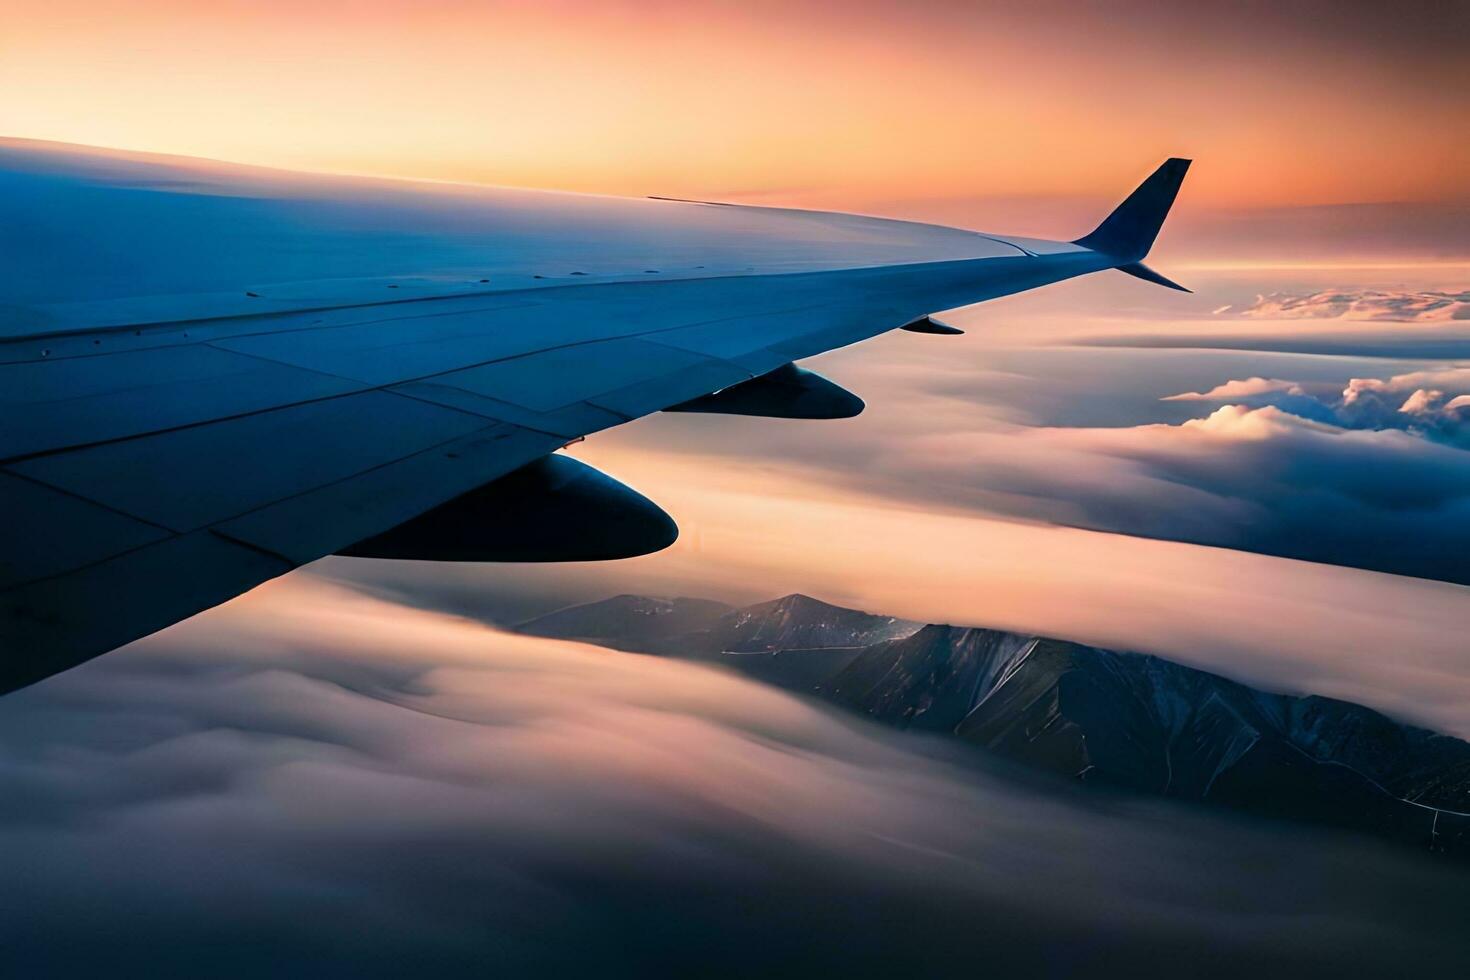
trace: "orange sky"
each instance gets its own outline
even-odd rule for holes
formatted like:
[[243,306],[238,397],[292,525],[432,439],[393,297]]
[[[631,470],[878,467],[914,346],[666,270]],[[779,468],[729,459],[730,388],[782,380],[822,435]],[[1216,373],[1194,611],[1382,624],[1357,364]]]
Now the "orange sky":
[[1196,207],[1465,199],[1470,70],[1453,46],[1467,15],[1401,4],[1387,20],[1308,2],[1283,15],[1268,4],[1240,3],[1227,15],[1182,13],[1154,3],[1079,4],[813,3],[405,2],[238,0],[0,0],[0,133],[302,167],[636,194],[774,198],[839,207],[902,198],[1069,194],[1115,196],[1157,160],[1174,153],[1198,158],[1189,194]]

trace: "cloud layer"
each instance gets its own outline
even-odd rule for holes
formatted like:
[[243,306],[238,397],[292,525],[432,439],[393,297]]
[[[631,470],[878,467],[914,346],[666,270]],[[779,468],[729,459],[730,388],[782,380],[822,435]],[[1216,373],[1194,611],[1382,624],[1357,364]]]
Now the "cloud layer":
[[[1470,397],[1470,367],[1454,363],[1204,351],[1131,351],[1068,348],[972,354],[925,363],[884,360],[871,346],[849,357],[857,372],[835,376],[870,398],[870,411],[855,421],[825,426],[820,437],[791,423],[703,420],[645,430],[644,447],[763,457],[886,499],[1216,546],[1470,585]],[[1254,375],[1222,374],[1265,365],[1276,370]]]
[[[1464,876],[1362,842],[1092,797],[960,764],[939,746],[899,737],[704,668],[501,634],[433,611],[349,594],[297,575],[154,638],[6,699],[0,718],[0,972],[18,975],[538,975],[974,975],[1177,975],[1325,975],[1454,970],[1470,955],[1460,922],[1470,891]],[[1463,449],[1424,421],[1460,411],[1453,366],[1337,372],[1333,362],[1197,354],[1074,351],[978,371],[946,348],[927,362],[894,358],[903,337],[862,352],[871,374],[838,377],[872,398],[868,415],[842,424],[667,418],[638,423],[578,448],[649,491],[685,522],[686,535],[669,554],[591,569],[435,569],[370,566],[381,590],[478,614],[527,615],[552,592],[687,587],[696,575],[724,575],[753,599],[799,588],[892,613],[1063,633],[1114,646],[1137,645],[1268,686],[1346,696],[1464,734],[1466,696],[1458,630],[1461,588],[1061,528],[974,519],[976,510],[1455,578],[1470,539]],[[688,481],[658,469],[683,439],[696,451],[742,459],[684,458]]]
[[1216,314],[1232,313],[1259,319],[1338,319],[1427,323],[1470,319],[1470,290],[1427,290],[1331,289],[1306,293],[1274,292],[1258,295],[1253,302],[1227,305],[1215,310]]
[[940,747],[877,731],[708,668],[496,633],[460,620],[363,598],[294,577],[166,633],[10,698],[0,719],[0,866],[9,899],[0,931],[0,965],[10,974],[385,976],[411,972],[445,975],[748,975],[754,972],[969,974],[977,961],[1006,974],[1158,975],[1205,947],[1199,976],[1268,969],[1304,976],[1375,967],[1442,969],[1467,950],[1456,928],[1467,880],[1361,842],[1209,820],[1167,808],[1088,798],[947,762]]
[[1402,431],[1345,429],[1268,406],[1225,405],[1204,418],[1173,425],[1156,424],[1122,429],[1041,429],[1013,438],[1022,451],[987,463],[983,474],[975,474],[991,491],[1006,495],[994,504],[1027,515],[1127,533],[1163,537],[1470,584],[1470,454]]

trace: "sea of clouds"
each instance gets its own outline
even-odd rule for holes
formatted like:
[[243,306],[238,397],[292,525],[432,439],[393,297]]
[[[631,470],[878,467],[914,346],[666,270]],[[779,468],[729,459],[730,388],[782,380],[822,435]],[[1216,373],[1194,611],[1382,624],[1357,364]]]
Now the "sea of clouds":
[[943,746],[885,731],[707,667],[523,637],[297,576],[6,699],[0,718],[0,971],[12,976],[231,976],[568,975],[904,975],[1153,976],[1236,976],[1261,969],[1307,977],[1390,969],[1449,971],[1470,952],[1459,926],[1470,882],[1417,855],[1390,853],[1365,840],[1193,814],[1166,806],[1089,795],[963,762]]
[[[1206,976],[1461,972],[1470,956],[1461,921],[1470,893],[1465,873],[1368,841],[1095,795],[951,756],[949,747],[882,730],[706,667],[516,636],[441,612],[444,588],[414,566],[386,567],[375,597],[301,574],[5,699],[0,724],[0,973],[19,976],[259,976],[772,974]],[[833,423],[663,417],[600,436],[638,479],[637,459],[685,453],[717,481],[721,454],[766,471],[745,515],[744,590],[793,590],[825,574],[869,582],[863,605],[938,620],[967,592],[1001,594],[974,623],[1080,633],[1112,613],[1117,631],[1091,640],[1157,639],[1152,648],[1229,675],[1353,698],[1460,731],[1465,680],[1452,641],[1456,587],[1404,580],[1342,582],[1328,570],[1235,554],[1134,568],[1108,537],[1021,524],[963,535],[954,515],[1000,515],[1467,582],[1470,457],[1462,427],[1467,365],[1447,358],[1376,359],[1297,337],[1305,353],[1138,346],[1000,349],[903,335],[813,363],[869,398],[864,417]],[[736,553],[695,525],[679,550],[642,561],[671,586],[693,581],[700,558]],[[802,530],[852,547],[848,568],[809,569]],[[550,569],[551,585],[589,591],[630,577],[608,565],[596,583]],[[1003,621],[1014,579],[1032,583],[1028,624]],[[469,606],[495,580],[466,576],[448,605]],[[508,609],[543,601],[517,588],[507,572]],[[878,509],[895,520],[876,538]]]

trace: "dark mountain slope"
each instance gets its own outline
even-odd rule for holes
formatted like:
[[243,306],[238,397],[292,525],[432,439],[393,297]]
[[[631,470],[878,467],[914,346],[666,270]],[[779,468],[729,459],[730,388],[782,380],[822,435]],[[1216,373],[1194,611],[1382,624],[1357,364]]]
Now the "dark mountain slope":
[[764,681],[813,695],[895,727],[946,734],[1016,762],[1117,789],[1222,805],[1266,815],[1357,829],[1439,850],[1470,851],[1470,743],[1403,724],[1362,706],[1320,697],[1270,693],[1157,657],[1101,649],[1050,638],[987,629],[915,624],[850,610],[798,595],[719,614],[717,604],[687,605],[698,600],[640,600],[662,604],[649,613],[633,596],[566,610],[527,625],[539,635],[570,635],[619,647],[716,662]]

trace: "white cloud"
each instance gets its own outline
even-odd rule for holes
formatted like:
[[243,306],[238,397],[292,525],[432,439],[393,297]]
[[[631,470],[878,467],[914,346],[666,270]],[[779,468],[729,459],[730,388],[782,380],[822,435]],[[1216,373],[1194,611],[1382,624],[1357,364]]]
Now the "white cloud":
[[1423,386],[1432,385],[1446,389],[1470,392],[1470,367],[1454,365],[1431,370],[1424,370],[1394,375],[1386,379],[1374,378],[1352,378],[1342,392],[1343,404],[1351,404],[1371,393],[1384,393],[1393,394],[1414,390]]
[[1443,442],[1470,448],[1470,414],[1464,411],[1470,400],[1470,366],[1448,365],[1437,368],[1401,373],[1386,378],[1353,377],[1338,391],[1321,384],[1308,384],[1287,379],[1254,377],[1230,380],[1204,392],[1188,392],[1165,397],[1162,401],[1229,401],[1252,407],[1272,406],[1298,416],[1353,429],[1400,429]]
[[1444,400],[1445,395],[1444,391],[1419,388],[1415,390],[1398,409],[1402,413],[1424,416],[1434,414],[1438,409],[1438,403]]

